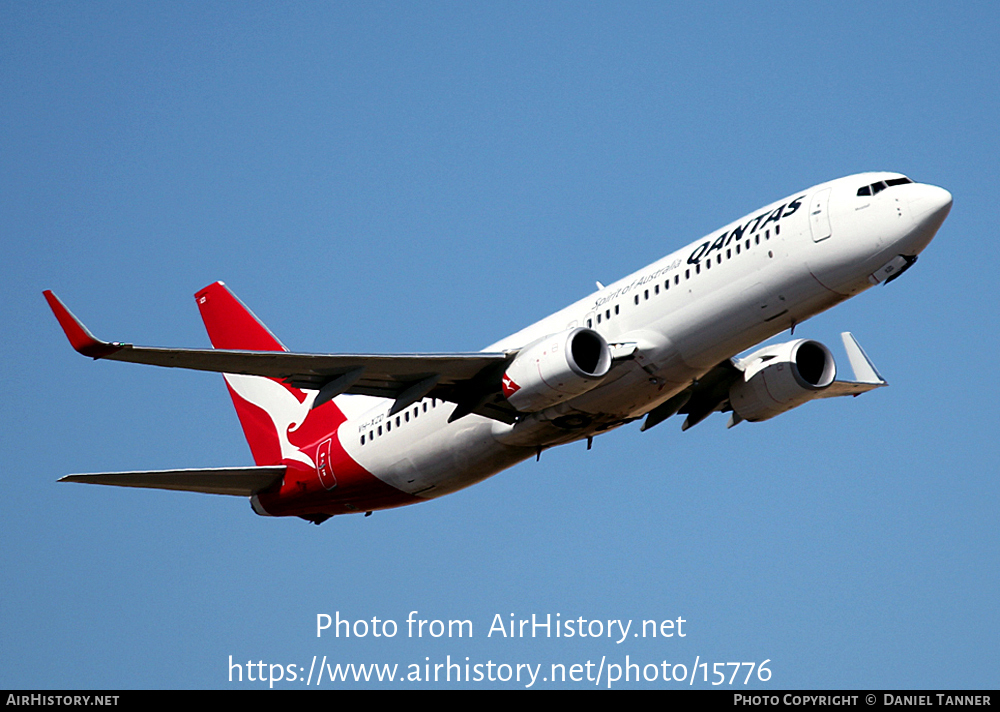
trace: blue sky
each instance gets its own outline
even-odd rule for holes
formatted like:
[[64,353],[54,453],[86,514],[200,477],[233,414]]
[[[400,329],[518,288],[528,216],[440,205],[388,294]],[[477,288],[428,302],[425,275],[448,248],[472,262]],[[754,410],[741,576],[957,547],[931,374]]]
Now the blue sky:
[[[502,663],[679,663],[770,660],[771,687],[998,687],[1000,558],[995,315],[998,11],[994,3],[681,4],[651,3],[2,3],[0,7],[0,277],[3,334],[0,463],[5,483],[0,560],[0,686],[31,688],[230,688],[228,659],[308,666],[314,655],[345,663]],[[814,403],[768,422],[726,430],[718,414],[684,434],[675,420],[642,434],[637,425],[544,454],[465,491],[420,506],[311,524],[256,517],[242,498],[56,484],[67,473],[251,464],[250,456],[220,376],[91,361],[72,353],[40,293],[50,287],[101,337],[151,345],[208,346],[192,294],[221,278],[294,350],[322,352],[467,351],[488,344],[772,200],[825,180],[865,170],[895,170],[953,192],[953,212],[914,270],[802,325],[795,334],[820,339],[842,356],[838,333],[853,331],[892,386],[860,398]],[[683,639],[505,639],[487,635],[495,615],[686,621]],[[316,615],[338,612],[347,619],[393,619],[402,631],[393,639],[316,639]],[[471,619],[472,639],[407,638],[404,623],[411,610],[427,620]]]

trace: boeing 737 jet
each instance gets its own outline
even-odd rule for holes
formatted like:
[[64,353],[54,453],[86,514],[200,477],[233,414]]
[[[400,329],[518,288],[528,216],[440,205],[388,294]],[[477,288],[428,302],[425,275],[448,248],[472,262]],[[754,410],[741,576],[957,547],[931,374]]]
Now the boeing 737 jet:
[[467,487],[556,445],[587,439],[642,418],[644,431],[679,413],[685,430],[717,411],[729,413],[729,425],[766,420],[814,399],[858,394],[887,384],[850,333],[842,334],[853,378],[840,380],[830,349],[815,340],[797,339],[740,353],[877,284],[891,282],[912,266],[947,217],[953,197],[943,188],[913,182],[902,174],[881,172],[851,175],[800,191],[737,220],[598,291],[476,353],[406,354],[307,354],[290,352],[221,281],[194,295],[213,349],[154,348],[97,340],[50,290],[44,294],[74,349],[89,357],[223,373],[256,465],[245,467],[68,475],[59,481],[180,490],[246,496],[259,515],[296,516],[318,524],[337,514],[372,511],[421,502]]

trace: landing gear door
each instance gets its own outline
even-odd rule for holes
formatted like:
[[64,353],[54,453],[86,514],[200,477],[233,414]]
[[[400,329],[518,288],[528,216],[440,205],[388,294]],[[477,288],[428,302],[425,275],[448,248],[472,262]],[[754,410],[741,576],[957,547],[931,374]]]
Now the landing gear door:
[[826,239],[831,236],[832,232],[829,214],[829,200],[832,189],[826,188],[814,194],[810,200],[809,208],[811,234],[814,242],[818,242]]

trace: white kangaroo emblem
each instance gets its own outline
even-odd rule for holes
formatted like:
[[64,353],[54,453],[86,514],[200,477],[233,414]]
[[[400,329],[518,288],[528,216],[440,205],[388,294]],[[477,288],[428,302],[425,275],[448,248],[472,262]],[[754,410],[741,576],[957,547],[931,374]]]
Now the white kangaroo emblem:
[[301,402],[284,386],[270,379],[264,377],[233,374],[224,374],[225,379],[232,389],[244,400],[259,407],[267,413],[275,427],[283,459],[294,460],[315,468],[315,462],[289,441],[289,433],[302,425],[310,413],[317,391],[307,391],[305,400]]

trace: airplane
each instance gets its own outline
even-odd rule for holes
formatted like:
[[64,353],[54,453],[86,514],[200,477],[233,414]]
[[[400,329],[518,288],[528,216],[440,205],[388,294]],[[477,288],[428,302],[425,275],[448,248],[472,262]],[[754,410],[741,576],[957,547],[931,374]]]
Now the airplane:
[[641,418],[643,432],[675,415],[685,415],[683,431],[716,412],[730,412],[729,425],[767,420],[814,399],[860,394],[887,384],[850,332],[841,336],[855,378],[840,381],[831,351],[819,341],[800,338],[740,354],[875,285],[890,283],[911,267],[939,229],[953,205],[950,192],[888,171],[847,176],[800,191],[751,213],[637,271],[547,317],[475,353],[401,354],[397,355],[291,353],[221,281],[194,294],[213,349],[159,348],[98,340],[49,289],[44,296],[76,352],[95,358],[223,373],[254,460],[255,466],[68,475],[61,481],[246,496],[259,516],[296,516],[316,524],[340,514],[365,513],[426,501],[465,488],[559,444],[587,440]]

